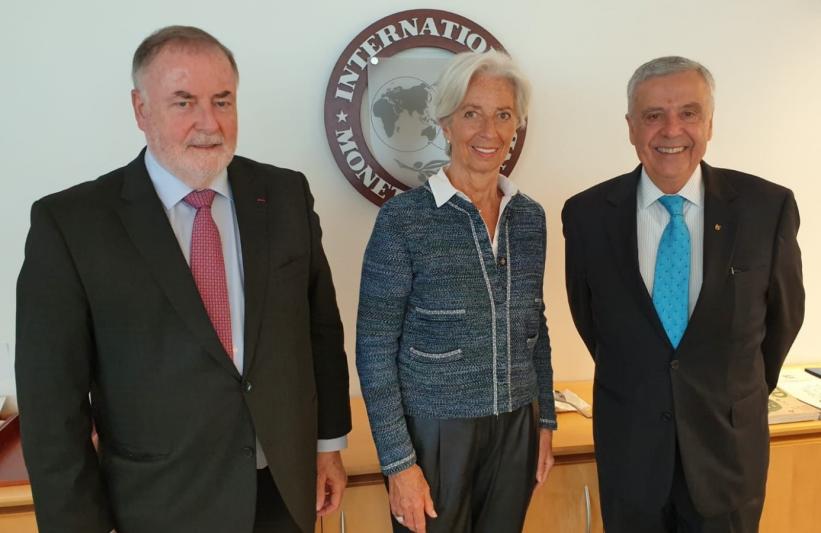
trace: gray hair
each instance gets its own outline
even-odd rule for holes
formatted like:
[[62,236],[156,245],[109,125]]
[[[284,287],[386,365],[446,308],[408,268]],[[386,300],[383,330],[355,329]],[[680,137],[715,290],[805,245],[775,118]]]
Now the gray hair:
[[665,56],[648,61],[636,69],[629,81],[627,86],[628,108],[628,114],[632,112],[636,90],[641,83],[651,78],[665,76],[682,72],[690,71],[694,71],[700,74],[708,86],[709,90],[709,100],[711,108],[714,107],[714,100],[715,82],[713,76],[707,68],[698,62],[679,56]]
[[187,50],[199,51],[210,48],[219,49],[226,57],[238,78],[238,68],[232,52],[217,39],[206,31],[196,27],[175,25],[161,28],[145,38],[135,51],[132,63],[132,79],[135,89],[139,89],[139,81],[141,73],[162,50],[168,46],[177,46]]
[[484,53],[465,52],[456,54],[439,78],[433,104],[435,118],[440,125],[450,117],[460,106],[474,77],[480,74],[509,80],[513,85],[515,96],[515,112],[518,120],[517,129],[525,126],[529,106],[531,91],[531,85],[507,53],[491,50]]

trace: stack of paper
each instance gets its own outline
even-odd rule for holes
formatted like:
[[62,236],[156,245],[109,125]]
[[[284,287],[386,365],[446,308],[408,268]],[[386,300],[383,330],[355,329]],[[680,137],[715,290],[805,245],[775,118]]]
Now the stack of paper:
[[803,368],[795,367],[783,368],[779,377],[778,387],[787,393],[802,401],[811,405],[818,409],[821,409],[821,379],[818,378],[804,371]]
[[592,418],[592,407],[584,400],[569,389],[563,391],[554,390],[554,396],[556,412],[578,412],[587,418]]
[[818,420],[821,411],[812,406],[797,399],[780,388],[776,388],[770,395],[768,403],[768,420],[769,424],[777,424],[793,422],[810,421]]

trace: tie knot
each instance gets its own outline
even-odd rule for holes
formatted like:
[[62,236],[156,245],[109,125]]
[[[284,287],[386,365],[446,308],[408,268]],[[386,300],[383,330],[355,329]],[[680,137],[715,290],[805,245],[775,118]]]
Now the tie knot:
[[206,189],[205,190],[193,191],[184,197],[184,201],[189,205],[197,209],[204,207],[210,207],[216,194],[215,190]]
[[658,200],[666,209],[671,216],[683,216],[683,212],[684,198],[678,195],[666,195],[659,198]]

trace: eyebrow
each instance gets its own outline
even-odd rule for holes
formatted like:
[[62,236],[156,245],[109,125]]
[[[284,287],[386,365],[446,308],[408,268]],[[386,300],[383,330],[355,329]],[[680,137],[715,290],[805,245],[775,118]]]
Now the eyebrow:
[[[186,91],[178,90],[173,93],[175,97],[192,100],[196,98],[191,94]],[[225,91],[221,92],[214,95],[213,98],[221,99],[232,95],[232,93],[229,89]]]
[[[643,114],[660,111],[662,112],[666,112],[666,107],[655,106],[657,107],[651,107],[643,109],[640,112]],[[698,102],[691,102],[682,105],[678,108],[695,108],[699,109],[704,108],[702,104]]]
[[[461,108],[469,108],[482,109],[481,105],[470,103],[464,103]],[[513,107],[509,106],[504,106],[500,107],[495,108],[497,111],[502,110],[513,110]]]

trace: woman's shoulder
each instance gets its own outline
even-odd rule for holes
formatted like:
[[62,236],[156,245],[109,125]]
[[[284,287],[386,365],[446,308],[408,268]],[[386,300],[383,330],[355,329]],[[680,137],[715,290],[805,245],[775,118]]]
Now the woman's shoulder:
[[395,216],[403,213],[412,214],[420,209],[428,209],[435,206],[433,197],[431,191],[426,184],[398,194],[383,204],[380,210],[380,214],[385,213],[389,213]]
[[536,214],[538,214],[543,217],[545,216],[545,211],[541,204],[530,196],[519,190],[512,203],[512,207],[514,207],[518,210],[530,212]]

